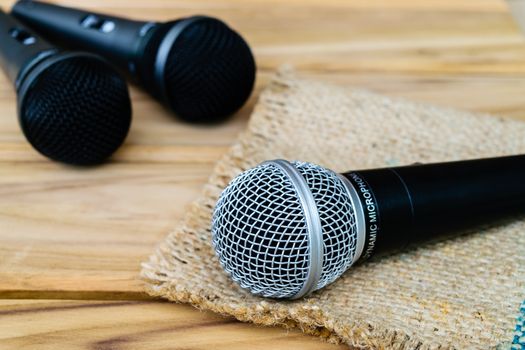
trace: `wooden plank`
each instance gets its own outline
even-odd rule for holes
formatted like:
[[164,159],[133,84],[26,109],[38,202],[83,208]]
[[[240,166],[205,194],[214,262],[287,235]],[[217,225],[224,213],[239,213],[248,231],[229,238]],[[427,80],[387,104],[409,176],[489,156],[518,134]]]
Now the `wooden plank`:
[[147,258],[155,246],[183,214],[186,205],[198,194],[212,167],[212,163],[136,164],[110,164],[94,169],[71,169],[49,162],[33,163],[5,163],[0,169],[0,176],[4,184],[0,189],[0,218],[2,222],[0,252],[0,290],[7,291],[19,290],[110,291],[140,291],[141,286],[137,279],[140,262]]
[[305,335],[296,330],[289,331],[279,328],[262,327],[240,323],[232,319],[207,312],[197,312],[192,307],[161,302],[141,302],[119,301],[115,302],[83,301],[16,300],[18,301],[0,301],[0,346],[1,350],[42,349],[66,349],[70,350],[81,349],[101,350],[126,349],[223,349],[227,350],[244,349],[299,349],[304,350],[347,349],[347,347],[331,345],[316,338]]

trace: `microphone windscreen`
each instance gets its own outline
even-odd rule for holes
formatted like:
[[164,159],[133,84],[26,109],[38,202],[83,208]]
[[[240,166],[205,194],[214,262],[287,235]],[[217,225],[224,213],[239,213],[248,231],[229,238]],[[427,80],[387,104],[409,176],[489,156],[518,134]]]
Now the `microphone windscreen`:
[[19,99],[19,118],[24,133],[31,144],[43,154],[52,159],[69,164],[86,165],[100,163],[110,156],[123,142],[127,135],[131,122],[131,105],[127,85],[121,76],[104,61],[92,55],[70,57],[52,64],[33,79],[25,93]]
[[[170,49],[164,71],[164,91],[161,91],[169,106],[183,119],[194,122],[208,122],[221,119],[235,112],[246,102],[252,91],[255,79],[256,70],[254,58],[248,45],[240,35],[218,19],[206,17],[197,17],[163,24],[156,31],[146,46],[141,67],[154,67],[159,47],[167,32],[176,25],[184,25],[183,21],[192,21],[184,27]],[[150,91],[156,91],[160,94],[150,73],[144,70],[149,76],[143,75],[142,79]]]
[[[254,294],[275,298],[292,298],[298,296],[310,277],[311,267],[315,265],[321,268],[317,281],[312,285],[312,290],[320,289],[336,279],[352,265],[357,249],[357,236],[356,217],[351,199],[344,184],[334,172],[314,164],[302,162],[290,163],[312,197],[313,202],[305,202],[299,197],[295,180],[275,162],[264,163],[239,175],[226,187],[217,203],[214,213],[212,225],[213,244],[222,266],[241,287],[249,289]],[[320,224],[321,233],[319,250],[320,254],[318,261],[309,261],[312,249],[316,249],[309,237],[312,229],[306,214],[313,211]]]

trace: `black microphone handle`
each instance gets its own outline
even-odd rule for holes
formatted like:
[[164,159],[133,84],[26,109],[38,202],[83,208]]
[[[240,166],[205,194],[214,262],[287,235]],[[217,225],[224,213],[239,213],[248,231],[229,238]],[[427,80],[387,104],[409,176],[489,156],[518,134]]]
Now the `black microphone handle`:
[[17,91],[21,82],[34,65],[50,55],[56,52],[55,48],[46,42],[11,16],[0,10],[0,64],[11,82],[14,84]]
[[525,213],[525,155],[431,164],[418,164],[400,167],[349,172],[342,175],[349,180],[357,192],[363,208],[366,237],[361,259],[365,259],[375,254],[405,247],[409,244],[432,240],[443,236],[456,234],[464,230],[471,229],[513,216]]
[[106,57],[109,61],[133,74],[136,70],[136,61],[146,41],[142,39],[149,35],[157,24],[150,22],[137,21],[69,8],[37,1],[25,0],[20,0],[12,8],[13,15],[42,34],[55,39],[68,46],[96,53]]

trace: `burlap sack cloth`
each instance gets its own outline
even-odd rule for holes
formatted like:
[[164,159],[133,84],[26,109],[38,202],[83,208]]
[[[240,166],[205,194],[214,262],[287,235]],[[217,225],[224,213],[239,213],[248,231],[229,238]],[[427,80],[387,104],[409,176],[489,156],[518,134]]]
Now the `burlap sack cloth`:
[[436,243],[375,260],[350,269],[343,277],[325,289],[299,301],[277,301],[254,297],[234,284],[222,270],[211,246],[210,225],[213,207],[221,191],[233,176],[265,160],[278,158],[315,162],[337,171],[409,164],[416,162],[432,162],[525,153],[525,123],[413,103],[298,78],[290,69],[282,69],[263,93],[247,129],[217,165],[201,197],[188,211],[184,221],[167,237],[143,268],[142,274],[150,294],[185,303],[259,324],[298,327],[307,333],[358,347],[377,349],[485,349],[493,347],[506,348],[510,347],[521,302],[525,296],[525,221],[515,222],[441,243]]

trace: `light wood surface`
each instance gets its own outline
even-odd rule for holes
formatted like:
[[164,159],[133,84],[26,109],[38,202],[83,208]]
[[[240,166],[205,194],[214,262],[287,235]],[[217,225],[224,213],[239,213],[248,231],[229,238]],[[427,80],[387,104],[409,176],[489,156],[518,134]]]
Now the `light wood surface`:
[[[283,63],[292,63],[302,75],[397,96],[525,120],[525,43],[503,0],[214,0],[71,0],[54,2],[143,19],[164,20],[196,13],[220,17],[240,31],[253,46],[259,66],[257,89],[247,106],[225,124],[210,127],[182,124],[141,91],[133,87],[134,119],[131,133],[125,145],[108,164],[91,169],[77,169],[50,162],[34,152],[25,140],[17,124],[15,96],[4,76],[0,76],[0,349],[167,349],[246,348],[307,349],[336,348],[300,333],[243,324],[184,306],[149,300],[138,278],[140,264],[182,216],[187,205],[197,197],[214,164],[245,126],[258,95],[276,68]],[[9,8],[13,1],[0,0],[3,9]]]
[[288,350],[292,347],[304,350],[316,350],[333,349],[338,347],[314,338],[306,337],[297,330],[289,331],[279,328],[261,327],[240,322],[211,313],[195,311],[192,307],[167,303],[147,301],[73,301],[51,300],[8,300],[0,302],[0,349],[27,349],[36,348],[44,350],[66,349],[70,350],[81,349],[106,350],[123,349],[203,349],[232,350],[259,349],[263,350],[274,349]]

